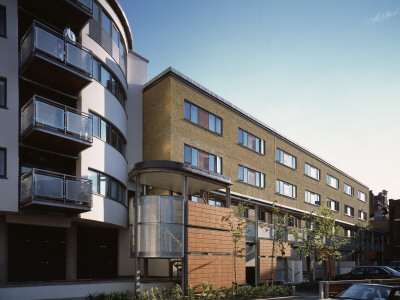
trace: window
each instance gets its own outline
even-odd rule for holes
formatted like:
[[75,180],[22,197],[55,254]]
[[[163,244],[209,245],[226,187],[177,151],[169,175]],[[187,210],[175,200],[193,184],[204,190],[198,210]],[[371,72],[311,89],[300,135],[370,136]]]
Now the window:
[[359,210],[358,213],[358,218],[361,220],[366,221],[367,219],[367,213],[361,210]]
[[7,103],[6,100],[6,79],[2,78],[0,78],[0,108],[6,108]]
[[249,184],[263,188],[265,188],[265,174],[248,168],[241,165],[239,165],[238,168],[238,180]]
[[299,224],[298,219],[298,218],[293,216],[289,216],[288,221],[288,225],[289,227],[293,227],[297,228]]
[[239,128],[238,131],[238,142],[239,144],[244,146],[261,154],[264,154],[265,150],[264,151],[265,146],[265,142],[259,138]]
[[107,175],[97,171],[89,169],[88,172],[88,179],[92,180],[92,192],[99,194],[103,196],[119,202],[124,205],[127,206],[126,194],[126,190],[123,184],[117,180]]
[[[344,230],[345,232],[345,237],[350,237],[348,238],[353,237],[354,237],[354,234],[352,230],[350,229],[346,229]],[[354,269],[352,273],[354,272],[358,272],[355,270]]]
[[261,222],[265,223],[266,221],[266,211],[261,210],[260,209],[258,218],[259,222]]
[[328,198],[327,201],[327,208],[334,211],[339,212],[339,202]]
[[111,92],[121,104],[124,108],[125,106],[125,95],[124,95],[122,86],[116,78],[116,77],[111,74],[105,67],[101,62],[94,58],[93,59],[93,78],[100,82],[103,86]]
[[101,139],[119,151],[123,155],[125,156],[125,148],[126,142],[124,138],[117,128],[99,116],[91,112],[88,113],[93,117],[93,135]]
[[6,177],[6,149],[4,148],[0,148],[0,177]]
[[318,180],[320,180],[320,170],[317,168],[307,163],[305,163],[305,173],[306,175]]
[[188,145],[184,145],[184,162],[191,164],[200,168],[204,169],[221,174],[222,172],[222,158],[206,152],[190,146]]
[[366,202],[366,194],[360,191],[358,191],[358,200],[360,200],[364,202]]
[[101,18],[102,27],[106,33],[110,36],[111,36],[111,23],[112,25],[110,18],[106,15],[104,11],[102,11]]
[[336,189],[340,188],[339,187],[339,180],[336,178],[328,174],[327,175],[327,184],[332,187]]
[[280,194],[293,198],[296,198],[297,196],[297,188],[296,186],[285,182],[280,180],[277,180],[276,185],[276,191],[279,195]]
[[354,217],[354,208],[347,205],[344,205],[344,214],[349,216]]
[[320,206],[320,195],[306,190],[305,193],[305,201],[312,204]]
[[354,196],[354,188],[351,186],[345,183],[344,184],[344,193],[348,194],[349,195]]
[[222,134],[222,120],[218,117],[187,101],[184,101],[184,115],[185,119],[202,127],[207,129],[220,135]]
[[290,154],[289,154],[278,148],[277,149],[277,161],[291,168],[296,169],[296,157],[295,157]]
[[1,5],[0,6],[0,36],[5,37],[6,37],[6,7]]

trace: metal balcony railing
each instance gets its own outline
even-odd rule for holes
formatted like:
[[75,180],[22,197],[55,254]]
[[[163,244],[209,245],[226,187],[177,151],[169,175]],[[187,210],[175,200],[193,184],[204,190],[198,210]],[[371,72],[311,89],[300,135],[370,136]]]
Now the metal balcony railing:
[[66,136],[75,138],[83,141],[92,143],[93,139],[93,120],[91,115],[69,107],[58,104],[58,103],[42,97],[35,95],[30,101],[21,108],[21,133],[22,135],[31,128],[39,128],[63,134]]
[[21,41],[21,66],[25,63],[32,53],[38,53],[54,61],[61,63],[90,77],[92,77],[92,52],[81,45],[75,42],[70,41],[64,38],[64,36],[35,20]]
[[74,206],[74,208],[80,207],[84,210],[89,210],[92,206],[92,184],[91,180],[53,172],[37,169],[32,169],[31,171],[21,176],[21,197],[20,201],[21,205],[28,205],[33,203],[42,202],[52,203],[56,206],[64,206],[62,207]]

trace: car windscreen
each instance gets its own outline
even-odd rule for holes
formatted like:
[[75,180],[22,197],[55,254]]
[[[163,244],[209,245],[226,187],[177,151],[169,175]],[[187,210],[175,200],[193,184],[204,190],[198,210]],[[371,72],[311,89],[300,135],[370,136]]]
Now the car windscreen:
[[359,285],[353,285],[337,294],[335,298],[359,299],[361,300],[374,299],[376,300],[387,299],[388,296],[392,288],[388,287],[381,286]]

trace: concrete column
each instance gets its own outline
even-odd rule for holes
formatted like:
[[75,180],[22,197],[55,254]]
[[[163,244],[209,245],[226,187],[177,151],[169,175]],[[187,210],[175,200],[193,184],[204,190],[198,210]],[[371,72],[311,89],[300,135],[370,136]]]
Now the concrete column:
[[0,284],[4,284],[7,283],[8,275],[7,277],[8,269],[8,233],[6,220],[6,216],[0,215]]
[[66,280],[73,281],[77,280],[77,227],[75,223],[71,223],[71,227],[66,229]]

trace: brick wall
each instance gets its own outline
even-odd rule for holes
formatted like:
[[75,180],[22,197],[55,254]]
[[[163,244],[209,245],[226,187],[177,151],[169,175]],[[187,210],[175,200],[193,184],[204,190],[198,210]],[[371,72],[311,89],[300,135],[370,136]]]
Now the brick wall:
[[[188,255],[188,283],[192,285],[195,289],[200,287],[203,282],[211,283],[215,286],[224,287],[231,287],[234,280],[234,264],[232,256],[220,256],[198,255]],[[236,258],[238,284],[245,284],[245,258]]]
[[[227,225],[223,218],[232,215],[233,211],[230,209],[212,206],[203,203],[199,203],[188,201],[188,225],[187,229],[188,237],[188,283],[195,288],[199,288],[203,282],[211,283],[215,286],[224,287],[231,287],[235,277],[234,270],[233,243],[232,238]],[[245,258],[236,258],[237,272],[237,280],[239,284],[245,284]],[[243,239],[238,246],[240,248],[245,248],[245,240]]]
[[[259,244],[260,246],[260,256],[272,256],[273,245],[273,241],[271,240],[260,240]],[[290,245],[285,243],[285,247],[284,249],[286,258],[291,256],[291,249]],[[281,252],[278,244],[276,242],[275,247],[275,256],[281,256]]]

